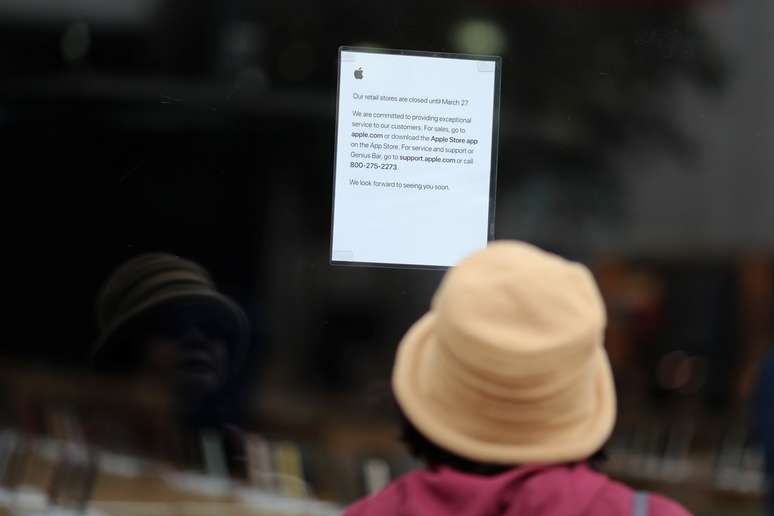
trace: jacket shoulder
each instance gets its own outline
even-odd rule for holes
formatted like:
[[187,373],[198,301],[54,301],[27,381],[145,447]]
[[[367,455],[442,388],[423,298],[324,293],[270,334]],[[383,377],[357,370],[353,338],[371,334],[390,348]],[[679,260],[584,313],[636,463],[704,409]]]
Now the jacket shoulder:
[[398,479],[390,484],[383,490],[355,502],[344,510],[341,516],[375,516],[397,514],[398,505],[403,497],[402,479]]
[[649,499],[649,516],[691,516],[693,515],[677,502],[663,496],[656,494],[650,494]]
[[[619,482],[611,480],[607,485],[602,495],[597,500],[598,505],[595,509],[594,513],[607,514],[633,514],[635,493],[636,491],[628,486]],[[648,492],[648,516],[692,516],[692,514],[675,501],[656,493]]]

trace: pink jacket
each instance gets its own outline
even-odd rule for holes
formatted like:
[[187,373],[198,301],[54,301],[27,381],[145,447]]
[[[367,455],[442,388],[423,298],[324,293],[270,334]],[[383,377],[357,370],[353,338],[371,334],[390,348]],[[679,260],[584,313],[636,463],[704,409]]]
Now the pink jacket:
[[[634,515],[634,491],[628,487],[594,471],[584,464],[556,466],[525,466],[494,476],[480,476],[463,473],[447,468],[417,470],[399,478],[381,491],[352,505],[344,512],[344,516],[626,516]],[[678,504],[661,496],[652,494],[647,497],[648,516],[686,516],[691,515]]]

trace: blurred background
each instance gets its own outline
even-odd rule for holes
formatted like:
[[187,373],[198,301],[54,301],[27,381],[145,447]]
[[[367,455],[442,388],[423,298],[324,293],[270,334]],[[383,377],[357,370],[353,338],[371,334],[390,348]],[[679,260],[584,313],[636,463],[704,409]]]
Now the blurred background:
[[[540,6],[510,0],[370,3],[291,0],[281,2],[161,0],[0,0],[0,112],[8,290],[5,338],[0,351],[0,510],[23,510],[61,502],[64,488],[80,511],[93,506],[109,514],[140,514],[144,503],[156,509],[198,501],[204,514],[242,506],[283,512],[299,496],[309,512],[335,510],[415,465],[400,446],[388,387],[392,358],[401,335],[425,310],[443,273],[435,271],[331,267],[328,262],[333,169],[337,47],[347,45],[501,55],[503,59],[496,237],[524,239],[587,264],[594,270],[609,308],[608,348],[619,388],[620,421],[608,450],[608,473],[642,488],[663,491],[702,515],[760,514],[764,488],[762,455],[750,432],[750,402],[762,360],[774,340],[774,79],[774,4],[767,0],[747,0],[588,7]],[[166,474],[165,490],[152,480],[155,451],[112,450],[92,444],[79,429],[85,420],[161,421],[168,409],[153,392],[128,393],[117,378],[91,375],[88,356],[96,335],[94,302],[101,282],[123,261],[145,251],[167,251],[198,261],[211,272],[219,287],[243,306],[253,327],[252,347],[224,402],[233,420],[253,439],[253,465],[274,479],[238,493],[210,466],[199,476],[189,472]],[[151,424],[142,438],[153,441]]]

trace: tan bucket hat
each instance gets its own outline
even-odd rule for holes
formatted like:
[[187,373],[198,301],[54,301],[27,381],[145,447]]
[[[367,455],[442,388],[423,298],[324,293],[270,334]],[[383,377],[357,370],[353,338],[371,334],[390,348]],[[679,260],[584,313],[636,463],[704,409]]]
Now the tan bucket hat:
[[126,334],[131,332],[134,325],[144,317],[166,307],[173,306],[182,306],[203,311],[230,329],[233,336],[229,344],[231,354],[230,361],[235,369],[241,362],[249,342],[249,322],[243,310],[232,300],[218,291],[208,272],[195,262],[168,253],[146,253],[130,259],[113,272],[103,285],[98,295],[96,306],[98,337],[92,350],[92,361],[98,365],[106,355],[123,345]]
[[589,269],[519,241],[500,241],[471,256],[446,274],[433,300],[431,310],[411,328],[400,343],[393,372],[393,391],[407,418],[425,437],[451,452],[474,461],[503,464],[558,463],[587,459],[603,445],[612,431],[616,414],[615,390],[608,359],[602,344],[606,318],[604,305]]

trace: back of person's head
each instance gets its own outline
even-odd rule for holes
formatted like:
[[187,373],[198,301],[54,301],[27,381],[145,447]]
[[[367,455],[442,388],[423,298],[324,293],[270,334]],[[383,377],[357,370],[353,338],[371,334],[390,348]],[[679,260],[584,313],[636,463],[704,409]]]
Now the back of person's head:
[[616,407],[614,384],[603,342],[606,319],[604,305],[591,273],[583,265],[566,260],[522,242],[500,241],[469,257],[448,272],[434,297],[430,311],[410,329],[399,346],[393,373],[393,392],[407,421],[409,445],[415,445],[426,437],[425,458],[454,467],[456,463],[497,465],[548,464],[581,461],[590,458],[607,440],[615,423]]

